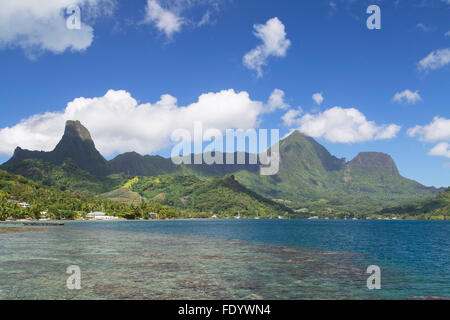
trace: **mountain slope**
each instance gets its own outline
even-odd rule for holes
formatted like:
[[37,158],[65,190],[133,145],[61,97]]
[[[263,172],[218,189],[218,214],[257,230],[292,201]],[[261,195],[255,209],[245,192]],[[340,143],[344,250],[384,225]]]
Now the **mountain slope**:
[[432,198],[410,202],[405,204],[384,209],[378,212],[378,214],[385,215],[398,215],[410,218],[449,220],[450,218],[450,187],[440,193],[436,196]]
[[[183,160],[183,164],[179,165],[174,164],[171,158],[164,158],[160,156],[151,156],[149,155],[143,156],[135,152],[129,152],[120,155],[109,161],[110,168],[115,172],[138,176],[150,176],[174,173],[182,175],[196,175],[204,177],[223,176],[243,170],[257,173],[259,170],[259,164],[250,164],[249,157],[251,156],[247,153],[241,153],[237,152],[232,154],[217,152],[204,153],[202,156],[203,161],[207,156],[217,159],[222,159],[222,164],[215,164],[207,165],[204,161],[200,164],[194,164],[195,155],[191,154],[186,156]],[[238,164],[238,157],[243,157],[245,164]],[[232,158],[231,164],[227,164],[227,158]]]
[[86,171],[79,168],[71,158],[65,160],[59,165],[35,159],[26,159],[20,162],[7,165],[8,171],[28,178],[34,181],[41,183],[46,186],[51,186],[56,187],[61,190],[67,190],[82,193],[98,194],[107,192],[115,189],[124,184],[129,178],[122,174],[113,174],[106,176],[99,176],[93,175]]
[[[291,210],[284,206],[261,196],[238,183],[233,176],[228,176],[221,178],[215,178],[201,179],[195,176],[162,175],[153,177],[141,177],[129,187],[131,191],[142,196],[144,199],[179,208],[230,216],[234,216],[239,214],[243,216],[256,216],[265,217],[276,216],[291,212]],[[119,190],[114,193],[109,193],[102,196],[112,199],[123,191]]]
[[272,198],[286,200],[295,208],[313,208],[317,211],[335,212],[368,210],[375,207],[380,208],[384,206],[434,196],[438,191],[434,188],[428,188],[414,181],[404,178],[399,174],[396,166],[391,157],[385,154],[373,152],[361,153],[348,163],[343,159],[339,159],[329,154],[327,150],[312,139],[298,132],[294,132],[279,143],[280,157],[280,170],[276,176],[262,176],[244,171],[235,174],[237,180],[247,187],[261,194]]
[[130,152],[119,155],[108,162],[113,172],[119,172],[124,173],[128,175],[139,176],[150,176],[175,172],[179,170],[178,166],[177,166],[169,159],[164,158],[160,156],[148,156],[150,155],[143,156],[135,152]]

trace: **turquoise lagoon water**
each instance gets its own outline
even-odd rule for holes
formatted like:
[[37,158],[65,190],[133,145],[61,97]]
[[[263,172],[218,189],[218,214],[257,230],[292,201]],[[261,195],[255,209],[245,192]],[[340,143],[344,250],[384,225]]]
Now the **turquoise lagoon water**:
[[[425,221],[259,220],[234,220],[129,221],[111,222],[68,222],[64,227],[49,227],[43,231],[0,234],[0,299],[391,299],[450,298],[450,223]],[[366,284],[367,277],[366,270],[370,264],[381,267],[381,290],[368,290]],[[71,265],[78,265],[81,270],[81,290],[68,290],[66,268]]]

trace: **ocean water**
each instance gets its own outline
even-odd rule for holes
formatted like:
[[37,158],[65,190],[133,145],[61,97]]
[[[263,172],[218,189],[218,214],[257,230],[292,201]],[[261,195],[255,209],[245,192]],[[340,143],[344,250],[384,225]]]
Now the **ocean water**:
[[[257,220],[226,220],[129,221],[109,222],[69,222],[63,227],[40,227],[38,231],[0,234],[0,299],[275,299],[407,299],[450,298],[450,222],[429,221]],[[81,271],[81,290],[69,290],[65,284],[70,275],[65,272],[69,265],[78,265]],[[381,290],[368,290],[366,284],[369,275],[366,271],[371,264],[381,268]]]

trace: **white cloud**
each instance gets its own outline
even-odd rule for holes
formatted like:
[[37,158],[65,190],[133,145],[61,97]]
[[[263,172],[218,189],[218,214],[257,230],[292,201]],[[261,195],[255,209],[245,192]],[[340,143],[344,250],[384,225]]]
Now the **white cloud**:
[[290,107],[284,100],[285,95],[284,91],[279,89],[275,89],[271,94],[268,101],[264,106],[264,113],[271,113],[277,110],[278,109],[286,109]]
[[450,64],[450,48],[445,48],[447,49],[442,49],[431,52],[428,56],[422,59],[418,64],[418,69],[421,71],[426,71],[435,70],[443,67],[449,64]]
[[409,90],[404,90],[404,91],[396,93],[393,98],[393,101],[396,102],[402,103],[403,102],[411,104],[415,104],[418,102],[422,101],[422,99],[418,91],[413,92]]
[[421,141],[435,142],[438,141],[450,141],[450,119],[443,118],[439,117],[435,117],[431,123],[425,126],[421,126],[417,125],[415,128],[410,128],[407,132],[410,137],[418,136]]
[[416,27],[424,32],[429,32],[434,30],[434,28],[430,26],[428,26],[423,23],[418,23],[416,26]]
[[179,32],[184,22],[183,18],[179,16],[175,13],[167,9],[162,8],[156,0],[148,0],[146,10],[146,17],[145,21],[149,23],[154,23],[157,28],[164,33],[169,39],[175,32]]
[[100,152],[106,156],[119,152],[136,151],[143,154],[147,154],[161,149],[170,146],[170,136],[174,130],[183,128],[192,131],[194,122],[201,121],[204,129],[213,128],[221,130],[236,128],[248,129],[257,127],[259,123],[259,118],[265,108],[265,103],[258,101],[251,100],[247,92],[236,92],[231,89],[202,94],[197,101],[186,106],[178,106],[176,98],[167,94],[161,96],[160,100],[155,103],[149,103],[139,104],[128,92],[121,90],[109,90],[103,97],[87,98],[77,98],[67,104],[66,108],[60,112],[51,112],[35,115],[23,120],[15,126],[0,129],[0,153],[11,155],[16,146],[34,150],[52,150],[63,134],[65,120],[79,120],[89,129]]
[[257,38],[261,39],[263,43],[250,51],[243,58],[243,62],[246,67],[252,70],[256,70],[259,78],[262,76],[262,67],[267,64],[269,57],[273,56],[278,57],[282,57],[286,56],[286,53],[291,44],[290,40],[286,38],[285,26],[283,24],[277,17],[267,20],[266,24],[262,24],[254,25],[254,34]]
[[445,35],[445,36],[449,36],[450,38],[450,30],[446,32]]
[[282,116],[283,123],[288,127],[291,127],[295,125],[299,125],[299,118],[298,118],[303,112],[302,108],[300,106],[296,109],[292,109],[290,110]]
[[324,100],[323,94],[320,92],[321,93],[317,93],[313,94],[312,98],[316,104],[320,106]]
[[[0,47],[18,47],[22,48],[32,57],[34,52],[44,51],[50,51],[56,53],[61,53],[68,49],[75,51],[83,50],[89,47],[93,41],[94,33],[92,26],[85,24],[86,21],[96,15],[111,13],[110,9],[114,4],[114,0],[49,0],[45,1],[35,0],[0,0]],[[72,5],[77,5],[81,7],[81,28],[72,30],[67,28],[66,21],[65,10]]]
[[395,138],[401,127],[395,124],[383,125],[378,125],[372,121],[368,121],[364,115],[358,109],[350,108],[334,107],[316,115],[308,114],[296,119],[292,118],[292,114],[284,116],[289,122],[298,125],[297,130],[305,134],[315,138],[323,138],[331,142],[346,143],[359,142]]
[[442,156],[450,158],[450,144],[444,141],[450,141],[450,119],[443,118],[439,117],[435,117],[431,123],[427,125],[423,126],[416,125],[414,128],[410,128],[407,132],[409,136],[413,137],[417,136],[421,141],[432,142],[440,142],[431,149],[428,153],[428,155],[435,156]]
[[209,10],[207,10],[203,15],[201,20],[197,23],[197,26],[201,27],[202,26],[207,25],[211,23],[211,11]]
[[[170,40],[174,34],[181,31],[186,28],[195,28],[213,24],[216,22],[213,15],[221,10],[221,5],[227,3],[227,1],[220,0],[147,0],[147,2],[144,23],[154,24],[156,28],[167,36]],[[199,11],[204,10],[203,16],[192,18],[192,11]]]
[[428,155],[435,156],[443,156],[449,158],[450,158],[450,144],[446,142],[442,142],[438,144],[428,152]]

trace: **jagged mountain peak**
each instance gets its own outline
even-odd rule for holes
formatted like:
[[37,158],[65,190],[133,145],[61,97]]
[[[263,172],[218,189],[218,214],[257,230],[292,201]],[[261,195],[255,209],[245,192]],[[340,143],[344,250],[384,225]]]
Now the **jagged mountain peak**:
[[84,141],[90,141],[94,142],[87,128],[82,125],[80,121],[76,120],[67,120],[66,123],[65,129],[64,136],[66,136],[74,138],[78,138]]
[[[282,165],[288,162],[295,163],[303,162],[309,164],[306,166],[316,164],[319,160],[323,168],[330,171],[342,169],[345,165],[345,159],[339,159],[330,154],[327,149],[313,139],[313,138],[302,133],[296,130],[280,141],[279,147]],[[292,164],[290,166],[292,169]]]
[[68,120],[66,124],[64,135],[56,146],[53,151],[49,152],[25,150],[17,147],[12,158],[3,165],[11,170],[23,160],[30,159],[36,159],[55,164],[60,166],[66,159],[72,159],[75,164],[80,168],[89,172],[95,175],[106,175],[110,173],[110,169],[108,163],[98,151],[95,147],[95,145],[88,130],[78,121]]

